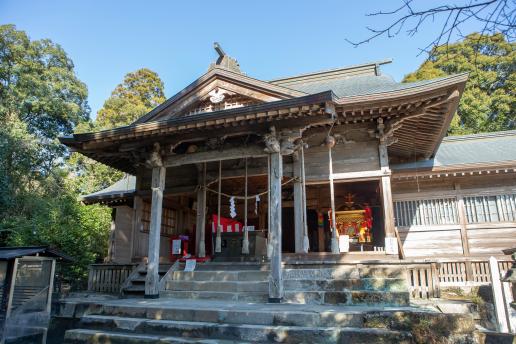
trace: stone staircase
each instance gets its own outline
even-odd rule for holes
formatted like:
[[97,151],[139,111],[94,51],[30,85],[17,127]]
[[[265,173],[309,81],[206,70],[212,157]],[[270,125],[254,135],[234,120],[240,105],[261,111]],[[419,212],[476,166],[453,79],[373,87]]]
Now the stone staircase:
[[[147,274],[147,268],[146,264],[140,264],[132,274],[128,278],[121,290],[124,297],[143,297],[145,292],[145,282]],[[160,264],[158,272],[160,276],[160,280],[164,277],[169,270],[173,264]]]
[[254,262],[211,262],[197,265],[194,272],[185,272],[183,264],[171,270],[162,281],[163,290],[160,299],[150,300],[133,298],[77,304],[74,310],[65,305],[62,309],[74,316],[74,328],[66,332],[65,343],[229,343],[404,343],[425,342],[425,336],[432,335],[449,338],[448,343],[469,343],[474,329],[472,316],[443,314],[409,306],[409,294],[405,279],[406,270],[398,265],[322,264],[286,264],[283,269],[285,304],[267,304],[269,269],[268,265]]
[[[405,270],[397,266],[317,265],[291,265],[285,267],[283,271],[284,283],[284,303],[316,304],[375,305],[409,305],[409,295],[405,277]],[[268,265],[253,263],[206,263],[201,265],[193,272],[175,271],[164,281],[165,289],[162,296],[183,299],[197,299],[254,302],[267,302],[269,285],[268,281],[269,275]]]
[[66,331],[64,342],[69,344],[90,343],[245,343],[392,343],[415,343],[412,324],[428,324],[429,331],[433,330],[431,324],[450,324],[451,329],[437,335],[450,337],[449,343],[467,343],[475,326],[472,318],[467,316],[434,313],[409,307],[347,306],[291,304],[256,304],[230,301],[165,299],[155,300],[145,300],[125,299],[79,307],[83,312],[79,323],[75,329]]

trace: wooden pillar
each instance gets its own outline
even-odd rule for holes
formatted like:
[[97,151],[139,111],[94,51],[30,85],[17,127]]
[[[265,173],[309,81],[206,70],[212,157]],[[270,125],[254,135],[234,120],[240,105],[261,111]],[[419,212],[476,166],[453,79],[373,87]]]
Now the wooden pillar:
[[269,283],[269,302],[273,303],[277,303],[281,302],[283,295],[282,265],[282,215],[281,192],[281,186],[283,173],[282,158],[280,152],[274,152],[270,154],[270,202],[269,206],[270,218],[270,239],[272,248],[272,252],[270,260],[271,266],[271,271]]
[[[394,213],[392,195],[390,174],[391,172],[389,167],[387,146],[384,142],[380,141],[379,148],[380,167],[384,174],[381,178],[381,187],[382,201],[384,220],[385,242],[386,254],[398,254],[397,241],[395,233],[395,228]],[[394,250],[389,250],[390,246]]]
[[107,262],[111,263],[114,261],[115,255],[116,245],[115,247],[116,237],[116,217],[117,207],[113,207],[111,210],[111,220],[109,237],[108,242],[108,249]]
[[138,251],[139,247],[138,246],[140,233],[142,229],[143,204],[142,196],[135,195],[133,198],[133,219],[132,223],[133,225],[131,239],[131,261],[133,262],[137,257],[139,258],[143,255]]
[[[467,233],[467,223],[466,210],[463,196],[462,196],[460,184],[456,183],[455,182],[454,186],[457,204],[457,208],[458,220],[460,227],[460,231],[462,247],[464,256],[468,257],[470,256],[469,241]],[[466,281],[473,281],[473,269],[471,261],[465,261],[466,277]]]
[[301,164],[299,156],[300,152],[298,152],[293,154],[293,170],[295,179],[293,188],[294,194],[294,213],[295,239],[295,253],[303,253],[304,220],[303,207],[303,187],[301,178],[302,178]]
[[197,191],[197,206],[196,229],[197,256],[203,259],[206,255],[205,244],[205,230],[206,208],[206,163],[203,163],[200,169],[199,176],[199,183]]
[[151,184],[152,194],[149,237],[148,254],[148,259],[147,272],[145,286],[145,298],[159,298],[159,269],[160,247],[160,242],[163,194],[165,183],[166,168],[161,165],[152,167],[152,180]]
[[334,254],[340,254],[340,248],[336,223],[336,218],[335,214],[336,210],[335,203],[334,180],[333,169],[332,152],[332,148],[335,144],[335,139],[328,137],[328,142],[327,142],[329,157],[328,162],[329,160],[329,172],[330,192],[331,214],[332,234],[331,241],[331,252]]

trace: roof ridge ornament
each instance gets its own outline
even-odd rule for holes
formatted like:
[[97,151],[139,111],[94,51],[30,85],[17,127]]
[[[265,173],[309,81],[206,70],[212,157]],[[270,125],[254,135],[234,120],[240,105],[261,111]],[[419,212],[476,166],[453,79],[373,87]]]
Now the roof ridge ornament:
[[211,64],[209,70],[219,67],[223,68],[234,72],[243,74],[241,70],[240,71],[240,66],[237,60],[231,57],[225,53],[221,46],[218,42],[214,42],[214,48],[217,53],[219,56],[216,61],[216,62]]

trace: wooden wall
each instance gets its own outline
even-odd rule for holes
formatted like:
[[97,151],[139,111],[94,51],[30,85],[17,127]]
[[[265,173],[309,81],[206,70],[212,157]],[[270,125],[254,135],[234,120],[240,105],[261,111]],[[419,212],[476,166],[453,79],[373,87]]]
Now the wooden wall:
[[[470,224],[464,221],[462,234],[460,220],[458,224],[450,225],[417,226],[398,228],[405,253],[407,257],[433,257],[440,256],[444,257],[454,255],[462,256],[503,255],[502,250],[507,248],[516,247],[516,222],[503,222]],[[451,197],[457,200],[462,197],[468,197],[482,195],[489,195],[516,194],[516,179],[514,174],[507,173],[503,174],[492,174],[470,175],[457,177],[423,178],[404,180],[397,180],[395,176],[392,184],[394,201],[439,199]],[[461,203],[457,201],[457,208]]]
[[119,263],[126,264],[131,262],[132,248],[132,232],[133,224],[132,226],[133,216],[133,208],[126,206],[117,206],[116,209],[115,225],[114,242],[114,252],[113,259],[115,263]]

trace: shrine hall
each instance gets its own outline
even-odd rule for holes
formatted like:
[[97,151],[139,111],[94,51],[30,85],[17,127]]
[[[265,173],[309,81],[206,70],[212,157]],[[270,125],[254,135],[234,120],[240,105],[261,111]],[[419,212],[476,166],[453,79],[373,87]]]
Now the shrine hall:
[[306,259],[362,261],[386,261],[454,255],[495,254],[503,247],[516,246],[516,150],[516,135],[514,131],[453,137],[445,137],[469,76],[461,74],[412,83],[399,83],[381,70],[391,60],[386,60],[284,77],[265,81],[245,74],[237,61],[216,45],[218,57],[199,78],[147,114],[128,126],[97,132],[76,134],[59,139],[72,150],[124,172],[125,177],[113,185],[82,198],[85,204],[101,203],[113,208],[113,220],[109,252],[110,261],[121,263],[147,262],[146,297],[159,295],[159,264],[182,260],[240,262],[269,262],[271,271],[270,300],[281,299],[281,262]]

